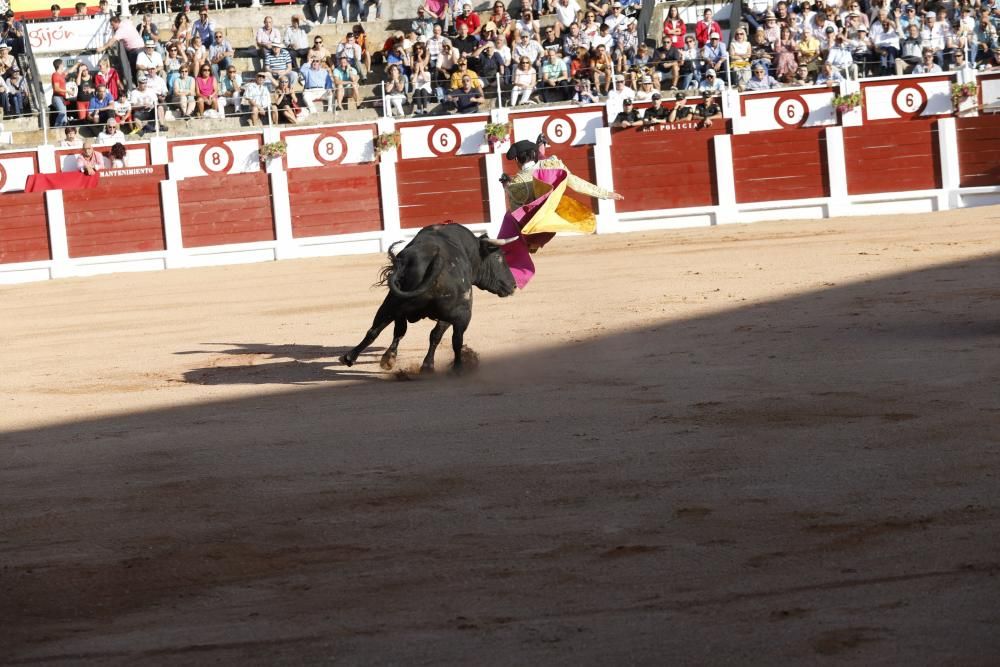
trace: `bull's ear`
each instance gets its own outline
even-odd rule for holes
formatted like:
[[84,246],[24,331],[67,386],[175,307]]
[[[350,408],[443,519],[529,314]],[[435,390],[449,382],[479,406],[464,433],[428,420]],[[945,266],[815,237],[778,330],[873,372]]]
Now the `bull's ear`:
[[480,256],[485,257],[494,252],[499,250],[500,246],[492,243],[487,234],[484,233],[478,237]]

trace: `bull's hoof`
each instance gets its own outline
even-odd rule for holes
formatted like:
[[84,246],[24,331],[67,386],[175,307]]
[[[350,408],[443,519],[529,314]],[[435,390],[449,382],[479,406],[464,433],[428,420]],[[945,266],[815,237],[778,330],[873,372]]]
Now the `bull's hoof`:
[[420,374],[432,374],[436,371],[433,364],[422,364],[420,370]]
[[353,366],[354,360],[349,358],[347,354],[339,356],[339,362],[349,367]]
[[396,360],[396,355],[387,353],[381,357],[380,363],[380,367],[384,370],[390,370],[394,367]]
[[450,372],[451,375],[456,377],[461,376],[465,373],[465,369],[463,365],[456,364],[451,367]]

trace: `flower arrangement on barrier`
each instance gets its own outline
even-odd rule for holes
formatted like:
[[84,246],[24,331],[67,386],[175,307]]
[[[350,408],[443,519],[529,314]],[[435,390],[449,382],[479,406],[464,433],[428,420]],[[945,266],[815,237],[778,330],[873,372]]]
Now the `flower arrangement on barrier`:
[[491,149],[498,143],[505,141],[511,132],[511,127],[509,123],[499,123],[487,122],[484,131],[484,133]]
[[400,145],[400,136],[398,132],[386,132],[378,135],[374,140],[374,147],[376,155],[394,149]]
[[835,96],[832,101],[832,105],[836,108],[839,113],[843,114],[861,106],[862,106],[862,97],[860,91],[841,96]]
[[971,97],[976,95],[978,91],[978,87],[976,81],[972,81],[965,83],[953,83],[951,87],[951,93],[953,104],[956,107],[963,101]]
[[287,153],[287,145],[283,140],[264,144],[257,150],[261,161],[261,165],[264,169],[273,159],[284,157]]

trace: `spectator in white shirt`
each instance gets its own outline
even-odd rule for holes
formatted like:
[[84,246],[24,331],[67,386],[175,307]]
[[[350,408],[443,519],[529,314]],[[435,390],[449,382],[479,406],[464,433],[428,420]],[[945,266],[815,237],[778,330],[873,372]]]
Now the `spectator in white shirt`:
[[258,54],[261,60],[270,52],[272,44],[276,44],[281,45],[282,37],[280,33],[274,26],[272,17],[268,16],[264,18],[263,26],[257,30],[255,37],[255,42],[258,50]]
[[292,58],[293,62],[293,67],[298,67],[306,64],[309,45],[308,33],[301,27],[299,16],[293,15],[291,18],[291,25],[285,30],[284,37],[284,44]]
[[109,145],[125,141],[125,136],[120,130],[116,119],[112,118],[107,121],[104,127],[98,135],[98,145]]

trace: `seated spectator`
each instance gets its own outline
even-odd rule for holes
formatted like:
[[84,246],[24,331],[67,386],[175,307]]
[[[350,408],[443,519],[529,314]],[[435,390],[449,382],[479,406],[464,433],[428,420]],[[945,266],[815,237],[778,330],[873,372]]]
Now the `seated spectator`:
[[668,86],[675,91],[680,83],[680,71],[683,60],[683,54],[670,42],[664,42],[664,44],[656,50],[653,56],[653,63],[655,63],[655,71],[662,86]]
[[813,82],[808,70],[804,65],[798,66],[792,79],[789,83],[790,86],[799,87],[813,85]]
[[407,81],[404,75],[402,74],[399,66],[395,64],[390,64],[386,71],[384,83],[384,92],[388,114],[389,118],[396,114],[400,117],[405,117],[403,106],[407,101]]
[[119,142],[125,142],[125,136],[122,132],[116,120],[112,118],[107,121],[104,127],[98,135],[97,139],[98,145],[110,145]]
[[[181,67],[185,65],[189,65],[186,50],[181,49],[178,44],[169,44],[167,47],[167,54],[164,63],[164,68],[166,73],[165,82],[169,91],[173,91],[173,85],[179,75]],[[149,73],[147,69],[147,77]]]
[[633,100],[635,95],[634,90],[626,86],[625,80],[625,76],[621,74],[616,74],[614,80],[614,88],[608,93],[607,98],[608,106],[612,107],[623,102],[626,99]]
[[697,88],[701,81],[703,68],[703,61],[701,55],[701,51],[697,46],[694,35],[686,35],[684,38],[684,47],[681,53],[682,61],[678,71],[682,75],[680,88],[686,90],[692,88]]
[[878,62],[878,58],[874,56],[874,52],[872,43],[868,36],[868,27],[862,26],[855,31],[854,36],[848,38],[846,45],[851,52],[852,58],[856,72],[860,72],[862,76],[868,76],[872,74],[874,70],[874,64]]
[[837,34],[835,38],[834,43],[827,55],[826,61],[838,72],[844,77],[850,76],[852,72],[856,75],[856,70],[852,53],[846,43],[845,37],[841,34]]
[[250,124],[256,126],[262,124],[261,116],[271,115],[272,120],[276,120],[273,112],[270,93],[265,84],[266,76],[265,72],[257,72],[254,80],[244,86],[240,102],[247,108]]
[[[720,43],[720,33],[716,32],[712,32],[709,36],[709,40],[702,50],[702,57],[707,68],[720,72],[724,72],[728,66],[728,62],[729,56],[727,51]],[[705,10],[710,14],[712,10]]]
[[99,70],[95,75],[95,85],[104,85],[114,99],[118,99],[123,90],[124,86],[121,81],[118,71],[112,68],[109,59],[105,57],[99,61]]
[[143,68],[147,70],[156,70],[164,68],[164,61],[160,53],[156,49],[156,43],[151,37],[145,39],[143,51],[137,55],[136,64],[137,69]]
[[541,79],[537,81],[536,88],[543,102],[565,102],[573,92],[570,88],[571,80],[565,64],[558,51],[553,50],[548,52],[548,58],[541,68]]
[[272,46],[276,44],[280,47],[282,43],[282,37],[279,30],[273,26],[273,17],[265,16],[262,27],[258,29],[255,35],[255,42],[258,52],[258,56],[263,63],[266,57],[272,53]]
[[342,43],[338,44],[336,55],[339,59],[341,56],[347,57],[349,63],[359,74],[359,79],[364,81],[367,77],[368,71],[363,58],[363,53],[361,45],[357,42],[356,37],[353,32],[348,32]]
[[195,79],[195,92],[196,112],[198,117],[204,117],[206,110],[217,110],[218,104],[218,84],[212,73],[209,64],[203,64],[198,76]]
[[479,89],[472,85],[472,78],[467,74],[462,77],[462,84],[460,88],[450,91],[446,99],[447,106],[461,114],[474,113],[478,112],[481,104],[486,101]]
[[896,60],[899,55],[901,43],[895,24],[889,18],[885,18],[873,24],[871,34],[874,50],[880,59],[881,75],[890,75],[896,73],[897,69]]
[[77,128],[73,126],[69,126],[65,128],[65,134],[64,138],[60,143],[60,147],[65,148],[82,148],[83,143],[79,135]]
[[355,103],[356,107],[360,107],[361,102],[359,90],[359,80],[357,70],[351,67],[346,57],[341,56],[337,66],[332,73],[332,77],[335,88],[336,102],[336,110],[343,110],[342,106],[345,94],[349,94]]
[[451,42],[448,38],[444,36],[440,25],[434,25],[432,36],[426,40],[425,44],[427,48],[429,56],[429,70],[435,69],[439,66],[438,61],[441,55],[445,43],[450,47]]
[[171,42],[177,44],[180,51],[186,51],[191,40],[192,34],[191,22],[186,16],[182,15],[176,20]]
[[599,26],[598,34],[591,39],[591,50],[601,46],[605,47],[610,52],[614,42],[613,38],[610,33],[610,26],[605,23],[600,23]]
[[922,57],[922,62],[915,66],[913,69],[913,74],[928,74],[941,73],[942,71],[941,67],[935,62],[935,53],[933,49],[929,48],[924,50]]
[[291,90],[289,78],[285,76],[281,76],[278,81],[278,86],[274,96],[274,107],[277,113],[277,118],[280,123],[296,124],[302,114],[302,110],[296,94]]
[[[230,66],[219,80],[219,109],[224,115],[227,106],[233,107],[235,113],[239,113],[241,105],[242,85],[242,81],[234,66]],[[326,73],[325,69],[322,70]]]
[[432,79],[431,74],[422,62],[417,61],[414,66],[414,71],[411,77],[412,93],[412,98],[414,109],[414,115],[421,115],[429,113],[431,100],[433,99],[432,88]]
[[512,58],[518,62],[524,57],[527,57],[534,67],[539,67],[544,52],[540,44],[536,41],[532,40],[530,34],[522,33],[519,38],[517,43],[512,47]]
[[463,57],[458,61],[456,70],[451,74],[449,90],[457,90],[462,87],[462,82],[465,77],[469,77],[474,87],[481,92],[482,84],[477,74],[468,68],[468,63],[467,58]]
[[717,78],[716,73],[714,69],[708,69],[700,86],[700,90],[703,94],[707,92],[714,94],[722,91],[725,87],[724,82]]
[[208,59],[213,75],[217,78],[221,78],[221,73],[225,71],[232,65],[235,51],[231,44],[221,31],[216,31],[212,44],[209,48],[208,55]]
[[639,80],[639,88],[633,100],[640,102],[647,102],[652,100],[652,95],[657,92],[653,86],[653,81],[650,76],[646,75]]
[[686,104],[686,98],[684,92],[677,92],[675,96],[675,102],[670,112],[668,122],[672,123],[678,121],[683,121],[690,117],[692,113],[691,107]]
[[759,63],[764,65],[767,72],[771,72],[774,59],[774,51],[765,34],[764,28],[758,28],[751,38],[751,70],[753,65]]
[[810,28],[803,29],[803,36],[797,45],[797,60],[799,65],[804,65],[811,75],[815,75],[819,70],[821,62],[821,46],[819,40],[814,37]]
[[610,54],[605,46],[602,44],[596,47],[594,56],[591,61],[592,79],[594,87],[598,94],[603,95],[607,94],[613,83],[612,79],[614,71],[614,67]]
[[129,101],[131,105],[132,118],[136,127],[139,132],[152,132],[156,130],[155,121],[159,120],[160,130],[164,131],[168,129],[163,123],[163,108],[156,93],[148,89],[148,78],[140,77],[137,82],[137,87],[129,95]]
[[114,103],[115,115],[115,119],[121,132],[125,133],[132,133],[134,129],[132,123],[132,112],[131,105],[124,91]]
[[666,107],[662,105],[662,94],[656,91],[652,96],[652,105],[645,110],[642,117],[643,125],[647,126],[667,124],[670,116],[670,110]]
[[120,169],[126,167],[127,152],[126,148],[122,142],[116,142],[111,147],[108,154],[111,169]]
[[[522,9],[521,16],[514,24],[513,33],[518,42],[525,33],[533,41],[540,40],[541,34],[539,21],[534,18],[530,5],[524,4]],[[597,27],[596,23],[594,29],[596,35]]]
[[375,19],[382,19],[382,0],[364,0],[358,14],[358,20],[371,21],[371,14],[370,7],[375,7]]
[[554,13],[556,17],[556,22],[554,26],[556,30],[556,36],[560,37],[568,31],[571,25],[577,22],[580,11],[579,6],[575,0],[557,0],[554,9]]
[[635,109],[631,99],[624,99],[622,102],[622,111],[617,114],[612,124],[612,128],[623,129],[642,126],[643,122],[640,117],[639,112]]
[[189,63],[191,67],[191,72],[196,73],[201,71],[201,66],[209,63],[208,50],[201,40],[200,36],[193,35],[190,43],[186,50]]
[[478,38],[470,33],[467,24],[461,24],[458,29],[458,33],[455,37],[451,38],[452,47],[464,56],[468,56],[478,47],[479,43]]
[[899,55],[895,60],[895,73],[899,75],[912,73],[914,68],[921,63],[923,52],[922,40],[920,34],[920,26],[916,23],[910,23],[907,28],[907,33],[905,38],[901,42]]
[[290,18],[291,23],[285,30],[283,38],[283,43],[292,60],[292,68],[298,68],[307,62],[307,58],[309,47],[309,38],[307,33],[301,25],[301,19],[298,15],[294,15]]
[[11,46],[5,42],[0,42],[0,77],[9,78],[12,72],[20,69],[16,59],[11,53]]
[[463,2],[461,12],[455,17],[454,22],[455,28],[461,33],[461,26],[466,26],[468,35],[477,35],[481,29],[481,22],[478,14],[472,11],[472,6],[470,2]]
[[325,100],[327,106],[332,110],[334,105],[333,94],[333,80],[329,72],[318,58],[313,58],[309,64],[300,70],[300,74],[303,85],[303,98],[308,109],[313,113],[317,112],[316,102]]
[[574,86],[574,93],[572,99],[572,101],[578,104],[590,104],[598,102],[598,97],[593,93],[590,81],[586,79],[579,79]]
[[147,40],[151,40],[155,43],[159,41],[158,27],[152,20],[152,14],[148,12],[143,14],[141,23],[137,27],[137,31],[142,39],[144,44]]
[[[368,48],[367,36],[362,25],[356,23],[352,28],[351,32],[354,36],[356,43],[360,46],[361,50],[365,78],[371,71],[371,57]],[[362,70],[357,68],[360,75]]]
[[104,168],[104,160],[102,154],[94,150],[94,144],[93,140],[88,138],[83,141],[81,153],[75,157],[78,170],[87,175],[94,175]]
[[712,118],[717,117],[721,115],[721,107],[711,92],[707,90],[702,90],[702,102],[696,108],[696,114],[702,118],[702,123],[703,127],[712,127]]
[[646,44],[639,44],[637,28],[638,22],[628,18],[623,29],[614,35],[614,42],[612,54],[621,65],[620,70],[625,69],[628,64],[636,64],[638,54],[642,52],[647,56],[642,58],[641,64],[645,65],[649,58],[649,50]]
[[188,65],[181,68],[179,76],[175,81],[172,93],[172,98],[176,108],[177,112],[181,117],[186,119],[191,117],[196,107],[196,87],[194,77],[190,76]]
[[430,18],[443,27],[446,27],[449,16],[449,4],[448,0],[424,0],[421,6],[425,8]]
[[416,11],[416,17],[411,23],[411,29],[419,36],[423,36],[427,41],[434,35],[434,26],[438,24],[428,13],[425,5],[419,5]]
[[23,115],[29,112],[28,93],[28,88],[25,80],[21,75],[20,70],[13,70],[9,79],[5,84],[6,90],[6,102],[4,106],[4,111],[6,115],[14,117]]
[[[769,90],[780,87],[779,82],[773,77],[768,74],[762,64],[757,64],[753,66],[751,77],[744,89],[748,91],[756,91]],[[828,62],[825,67],[829,65]]]
[[519,104],[528,104],[537,84],[537,74],[535,69],[531,65],[530,61],[525,57],[519,61],[518,66],[514,71],[512,77],[511,106],[516,106]]
[[201,39],[201,43],[207,48],[213,44],[216,30],[216,25],[214,21],[209,18],[209,14],[207,6],[203,5],[198,9],[198,18],[192,24],[192,37],[197,36]]
[[272,43],[270,52],[265,59],[265,70],[268,76],[268,85],[274,87],[282,76],[287,76],[290,82],[293,87],[297,81],[297,76],[292,67],[292,60],[290,55],[286,49],[279,43]]
[[96,124],[102,124],[114,118],[114,99],[108,91],[106,86],[102,84],[97,86],[96,91],[90,101],[88,107],[88,116],[91,123]]

